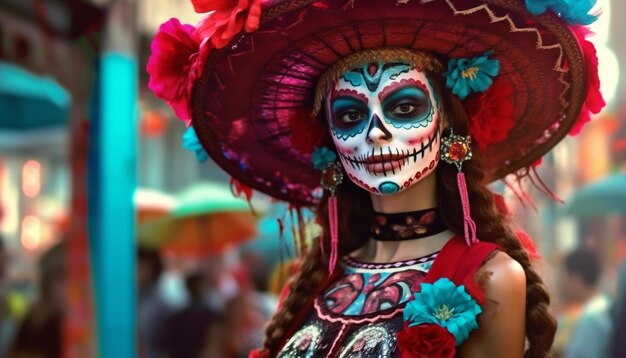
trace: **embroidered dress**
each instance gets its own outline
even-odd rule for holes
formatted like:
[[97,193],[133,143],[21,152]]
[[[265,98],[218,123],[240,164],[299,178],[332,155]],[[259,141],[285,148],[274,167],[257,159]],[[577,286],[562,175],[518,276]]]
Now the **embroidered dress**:
[[412,260],[382,264],[365,263],[346,257],[342,261],[343,272],[335,282],[317,296],[308,318],[300,330],[293,335],[281,352],[277,357],[322,357],[326,356],[349,357],[397,357],[396,344],[396,334],[404,327],[403,308],[412,297],[424,280],[437,255],[435,253],[427,256]]
[[442,278],[450,279],[457,286],[464,285],[478,302],[482,302],[483,294],[474,280],[474,276],[484,263],[499,248],[495,244],[483,242],[468,247],[461,236],[455,236],[447,242],[439,253],[408,261],[383,264],[371,264],[358,262],[349,258],[342,259],[342,272],[333,276],[330,284],[309,302],[310,309],[301,312],[293,326],[277,357],[281,358],[294,357],[336,357],[343,358],[374,357],[400,357],[400,351],[397,344],[397,334],[405,328],[406,323],[403,317],[404,308],[419,290],[422,283],[433,283]]

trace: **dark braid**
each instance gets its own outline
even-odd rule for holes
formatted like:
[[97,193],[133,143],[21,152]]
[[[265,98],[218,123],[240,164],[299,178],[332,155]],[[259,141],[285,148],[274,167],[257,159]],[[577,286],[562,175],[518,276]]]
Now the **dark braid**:
[[[280,345],[293,324],[297,314],[308,308],[305,304],[320,290],[321,286],[329,277],[328,266],[330,243],[327,203],[328,196],[324,196],[318,207],[318,220],[324,231],[324,245],[326,249],[326,255],[322,256],[317,238],[310,250],[305,254],[300,272],[295,276],[290,284],[289,294],[282,304],[282,309],[277,312],[270,322],[266,330],[266,338],[263,346],[272,356],[276,355]],[[337,193],[339,209],[339,235],[338,252],[340,257],[355,250],[364,244],[369,236],[370,227],[362,224],[370,222],[373,212],[369,195],[351,182],[346,181],[338,187]]]

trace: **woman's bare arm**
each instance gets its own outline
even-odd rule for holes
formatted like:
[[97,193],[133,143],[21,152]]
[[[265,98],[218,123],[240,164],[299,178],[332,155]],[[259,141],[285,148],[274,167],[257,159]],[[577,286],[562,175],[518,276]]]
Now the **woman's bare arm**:
[[525,338],[526,281],[526,277],[522,266],[505,253],[499,252],[483,266],[485,271],[491,274],[485,285],[487,301],[483,306],[484,311],[478,318],[479,327],[461,347],[460,354],[462,358],[486,358],[497,357],[518,358],[523,357]]

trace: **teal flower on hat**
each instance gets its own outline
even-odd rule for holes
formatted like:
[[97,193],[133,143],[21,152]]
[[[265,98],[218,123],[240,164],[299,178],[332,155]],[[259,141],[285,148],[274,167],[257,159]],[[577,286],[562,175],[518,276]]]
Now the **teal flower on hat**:
[[489,51],[481,56],[475,57],[471,59],[463,58],[457,59],[453,58],[448,61],[448,71],[444,73],[446,80],[446,87],[448,88],[463,101],[469,94],[484,92],[491,86],[493,82],[492,78],[498,74],[500,69],[500,62],[496,59],[489,59],[489,56],[493,54],[493,51]]
[[426,283],[421,283],[421,291],[415,294],[414,300],[410,301],[406,306],[403,313],[405,322],[411,327],[423,324],[436,324],[447,329],[455,338],[457,347],[468,338],[471,331],[478,328],[477,317],[482,311],[481,307],[477,303],[466,291],[463,285],[457,286],[447,278],[441,278],[432,284]]
[[337,154],[325,146],[320,148],[314,148],[311,159],[314,168],[318,170],[324,170],[328,164],[334,162],[337,158]]
[[542,14],[548,10],[552,10],[554,12],[570,25],[589,25],[597,20],[597,16],[589,14],[590,10],[595,6],[597,0],[525,0],[526,7],[531,14],[536,15]]
[[198,161],[202,163],[208,160],[208,154],[202,146],[193,127],[189,126],[183,135],[182,138],[183,141],[182,146],[186,151],[194,152]]

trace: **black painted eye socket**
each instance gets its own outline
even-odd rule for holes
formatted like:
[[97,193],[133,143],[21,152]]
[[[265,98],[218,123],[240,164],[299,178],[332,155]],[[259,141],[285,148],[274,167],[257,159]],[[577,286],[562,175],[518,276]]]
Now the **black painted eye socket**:
[[367,105],[361,101],[350,97],[340,97],[332,101],[331,108],[331,123],[334,128],[347,130],[355,127],[359,127],[368,119],[369,109]]
[[411,103],[403,103],[396,105],[389,113],[395,116],[402,117],[410,116],[416,111],[418,107],[415,105]]
[[356,122],[363,120],[367,118],[367,114],[357,110],[350,110],[341,115],[341,116],[339,120],[346,124],[348,124]]
[[417,121],[422,120],[430,114],[431,107],[431,103],[426,93],[425,93],[420,89],[413,87],[408,87],[397,92],[390,96],[383,105],[385,112],[385,114],[389,119],[401,121]]

